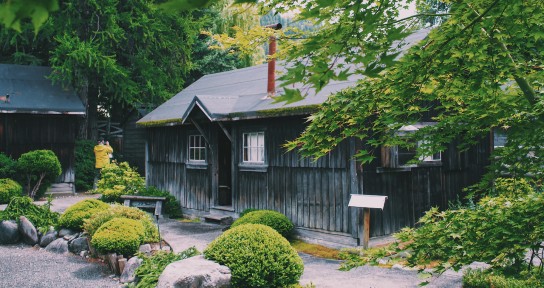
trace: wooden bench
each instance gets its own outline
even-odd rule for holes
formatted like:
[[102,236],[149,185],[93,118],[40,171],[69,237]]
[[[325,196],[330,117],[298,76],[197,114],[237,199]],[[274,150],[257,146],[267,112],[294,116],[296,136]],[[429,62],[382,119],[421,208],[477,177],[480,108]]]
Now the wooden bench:
[[166,197],[139,196],[132,195],[122,195],[120,198],[124,200],[124,206],[154,209],[154,216],[158,216],[162,214],[162,205],[166,198]]

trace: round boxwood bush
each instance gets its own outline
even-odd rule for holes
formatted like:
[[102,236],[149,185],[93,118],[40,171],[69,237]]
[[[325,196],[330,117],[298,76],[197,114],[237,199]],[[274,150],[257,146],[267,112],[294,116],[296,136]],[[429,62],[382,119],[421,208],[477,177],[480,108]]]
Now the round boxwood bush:
[[79,230],[82,230],[84,222],[84,220],[89,218],[93,215],[99,212],[108,210],[110,207],[110,205],[99,200],[93,199],[86,199],[73,205],[66,209],[59,219],[58,225],[61,227]]
[[144,233],[144,228],[140,221],[126,218],[115,218],[103,224],[96,232],[92,238],[91,243],[96,249],[102,253],[115,253],[123,255],[127,257],[135,254],[143,242],[145,231]]
[[125,206],[114,204],[107,210],[96,213],[84,221],[83,228],[92,238],[99,228],[105,223],[115,218],[127,218],[140,221],[144,228],[144,243],[159,242],[159,235],[158,230],[151,216],[147,213],[138,208]]
[[20,184],[19,184],[13,180],[8,178],[3,178],[5,179],[0,179],[0,204],[5,204],[9,203],[12,198],[17,196],[21,196],[22,192],[22,188]]
[[231,226],[231,228],[250,223],[251,224],[260,224],[268,226],[272,228],[285,237],[288,238],[293,230],[294,226],[290,220],[284,215],[276,211],[268,210],[256,210],[258,211],[253,211],[246,214],[242,217],[236,220]]
[[50,150],[34,150],[21,155],[17,161],[17,168],[24,178],[24,185],[28,185],[27,190],[28,196],[32,198],[39,198],[43,196],[46,190],[62,172],[60,163],[55,153]]
[[206,258],[217,262],[230,268],[232,275],[232,283],[233,287],[285,287],[297,283],[303,272],[303,263],[301,259],[286,239],[273,229],[267,226],[259,224],[246,224],[234,228],[227,231],[216,239],[208,246],[204,252]]

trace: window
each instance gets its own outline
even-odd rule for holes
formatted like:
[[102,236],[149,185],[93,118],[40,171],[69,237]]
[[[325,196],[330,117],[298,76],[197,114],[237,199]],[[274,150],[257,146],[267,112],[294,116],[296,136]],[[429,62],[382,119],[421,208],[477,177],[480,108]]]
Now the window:
[[[426,142],[423,140],[416,143],[414,142],[408,147],[401,147],[397,146],[383,147],[381,152],[382,156],[382,167],[395,168],[414,167],[419,164],[409,164],[409,161],[413,160],[416,155],[417,147],[425,146]],[[433,165],[441,163],[441,152],[438,152],[431,155],[424,155],[419,157],[420,165]],[[433,123],[423,122],[412,125],[403,126],[399,131],[399,135],[405,135],[408,133],[412,133],[428,125],[433,125]]]
[[243,161],[241,162],[248,163],[255,163],[264,164],[265,160],[264,155],[264,132],[253,132],[249,133],[243,133]]
[[495,128],[493,130],[493,144],[494,148],[504,147],[506,145],[507,141],[507,135],[505,129]]
[[188,153],[188,157],[190,162],[198,162],[205,163],[206,161],[206,145],[204,137],[200,135],[190,135],[189,138]]

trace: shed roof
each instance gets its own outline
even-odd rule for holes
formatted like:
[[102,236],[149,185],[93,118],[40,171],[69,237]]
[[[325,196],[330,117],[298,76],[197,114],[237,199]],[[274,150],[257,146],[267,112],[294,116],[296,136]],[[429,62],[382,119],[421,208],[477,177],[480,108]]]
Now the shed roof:
[[0,101],[0,113],[22,113],[45,114],[68,114],[85,115],[85,108],[81,100],[72,89],[65,89],[59,84],[53,84],[51,80],[46,78],[52,73],[50,67],[6,64],[0,64],[0,96],[9,95],[9,102],[5,101]]
[[[138,125],[151,126],[173,125],[183,123],[194,108],[199,107],[211,121],[220,121],[294,115],[310,114],[332,94],[341,90],[355,85],[357,81],[364,78],[360,75],[352,75],[345,81],[332,81],[316,94],[314,90],[309,90],[307,96],[303,100],[288,104],[283,103],[274,103],[274,99],[267,99],[267,75],[268,71],[267,64],[224,72],[206,75],[183,90],[138,121]],[[419,30],[405,39],[404,50],[421,40],[428,34],[429,30]],[[279,62],[276,67],[276,71],[281,74],[285,72],[285,67]],[[290,88],[303,88],[300,84]],[[284,91],[277,91],[278,95]],[[282,84],[277,82],[278,87]]]

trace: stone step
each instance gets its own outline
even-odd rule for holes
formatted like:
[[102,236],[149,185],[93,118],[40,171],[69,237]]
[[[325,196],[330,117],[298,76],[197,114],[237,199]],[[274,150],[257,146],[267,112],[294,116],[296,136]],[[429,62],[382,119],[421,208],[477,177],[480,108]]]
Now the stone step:
[[50,195],[51,195],[52,198],[57,198],[73,196],[76,194],[71,191],[67,192],[54,192],[52,193],[48,191],[45,194],[46,197]]
[[233,220],[234,219],[230,216],[215,214],[208,214],[203,217],[205,220],[205,222],[214,223],[225,225],[229,225],[232,224]]
[[74,190],[73,184],[71,183],[53,183],[48,189],[45,194],[46,196],[50,194],[53,198],[71,196],[75,195]]

